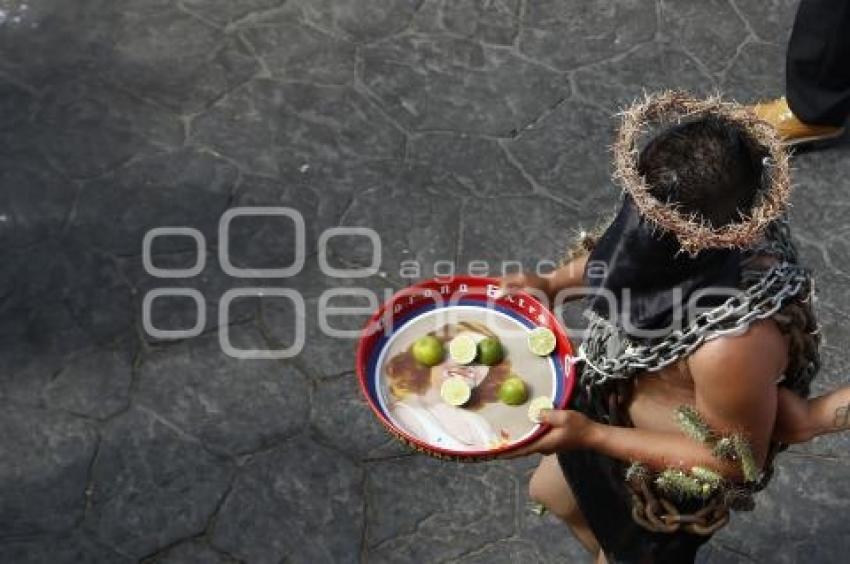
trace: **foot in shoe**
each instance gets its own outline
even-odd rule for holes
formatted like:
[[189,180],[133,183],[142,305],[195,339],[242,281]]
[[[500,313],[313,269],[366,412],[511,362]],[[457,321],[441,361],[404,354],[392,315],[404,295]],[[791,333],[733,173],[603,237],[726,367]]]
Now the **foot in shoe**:
[[845,127],[809,124],[803,122],[796,116],[790,108],[785,97],[770,101],[759,103],[751,107],[755,114],[762,120],[772,125],[786,145],[795,145],[832,139],[839,137],[844,133]]

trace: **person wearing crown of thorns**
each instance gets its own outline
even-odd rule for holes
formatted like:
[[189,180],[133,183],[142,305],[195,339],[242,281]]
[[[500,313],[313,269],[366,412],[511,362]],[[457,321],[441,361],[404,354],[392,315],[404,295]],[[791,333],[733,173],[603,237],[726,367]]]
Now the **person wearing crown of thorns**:
[[[584,287],[589,325],[577,358],[579,382],[568,409],[543,411],[548,433],[514,455],[545,454],[531,480],[530,496],[568,523],[579,540],[601,562],[692,563],[700,546],[729,521],[729,511],[753,508],[753,494],[766,486],[771,477],[774,457],[789,444],[850,427],[850,387],[808,401],[810,385],[819,368],[819,330],[811,308],[812,284],[809,272],[799,264],[784,214],[790,190],[788,159],[773,128],[742,107],[713,99],[703,101],[670,91],[647,99],[625,111],[615,147],[615,178],[625,190],[618,213],[601,235],[584,237],[568,263],[548,276],[517,274],[502,279],[507,292],[522,288],[552,296]],[[650,138],[639,150],[642,135]],[[647,136],[651,124],[657,133]]]

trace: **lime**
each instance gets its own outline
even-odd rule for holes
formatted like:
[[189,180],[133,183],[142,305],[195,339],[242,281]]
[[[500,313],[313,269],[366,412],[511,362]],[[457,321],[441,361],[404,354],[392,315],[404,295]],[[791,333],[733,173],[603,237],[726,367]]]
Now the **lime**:
[[498,391],[498,397],[504,404],[515,406],[520,405],[526,402],[528,398],[527,388],[525,382],[518,376],[512,375],[503,382]]
[[449,352],[452,359],[459,364],[468,364],[474,361],[477,355],[477,346],[475,341],[470,335],[459,335],[450,341],[449,346]]
[[480,363],[490,366],[498,365],[504,357],[504,351],[500,341],[494,337],[486,337],[478,343],[478,358]]
[[444,354],[443,344],[434,336],[428,335],[419,338],[414,343],[412,349],[413,356],[417,362],[427,366],[434,366],[442,362]]
[[539,396],[531,401],[528,408],[528,418],[534,423],[540,423],[540,411],[546,409],[553,409],[553,402],[548,396]]
[[453,377],[445,380],[441,386],[440,393],[443,400],[450,405],[455,406],[461,406],[468,402],[471,396],[471,389],[469,385],[463,378],[457,377]]
[[556,339],[554,333],[549,329],[545,327],[537,327],[530,332],[527,338],[529,349],[533,354],[540,356],[546,356],[553,352],[556,346]]

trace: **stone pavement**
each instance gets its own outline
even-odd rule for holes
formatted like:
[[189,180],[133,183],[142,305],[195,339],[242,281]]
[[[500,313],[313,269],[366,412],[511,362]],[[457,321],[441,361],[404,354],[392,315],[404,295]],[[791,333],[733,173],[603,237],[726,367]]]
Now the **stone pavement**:
[[[645,90],[674,87],[750,100],[783,92],[783,52],[796,4],[790,0],[594,1],[558,0],[0,0],[0,563],[128,562],[197,563],[252,562],[581,562],[583,552],[562,525],[529,512],[526,485],[532,462],[456,465],[412,455],[388,439],[361,401],[352,373],[353,341],[325,337],[315,319],[325,289],[363,285],[378,292],[403,286],[401,261],[418,260],[429,277],[436,261],[485,261],[558,259],[572,230],[590,225],[616,201],[608,164],[615,110]],[[781,455],[775,479],[753,514],[742,514],[702,552],[701,562],[843,562],[850,551],[850,435],[816,441]],[[826,363],[817,391],[850,380],[848,196],[849,145],[797,155],[793,216],[798,244],[818,278]],[[218,301],[228,289],[258,285],[295,288],[305,296],[308,333],[305,351],[291,361],[234,360],[219,349]],[[219,266],[217,226],[224,209],[244,205],[293,206],[305,216],[307,258],[303,273],[286,280],[232,278]],[[373,227],[384,242],[380,276],[351,281],[328,278],[317,268],[317,239],[324,228],[337,225]],[[204,272],[190,279],[156,279],[145,272],[141,258],[143,233],[157,226],[191,226],[204,234],[208,254]],[[142,296],[156,287],[197,288],[206,297],[204,335],[176,342],[153,339],[142,329]],[[233,221],[229,251],[235,266],[272,268],[293,261],[291,224],[271,217]],[[235,346],[260,348],[291,343],[293,311],[284,299],[233,301],[227,330]],[[196,323],[195,303],[183,296],[156,300],[151,319],[158,328],[183,329]],[[197,258],[191,238],[157,238],[153,260],[159,268],[190,268]],[[338,238],[329,243],[330,261],[340,268],[369,262],[369,248],[363,238]]]

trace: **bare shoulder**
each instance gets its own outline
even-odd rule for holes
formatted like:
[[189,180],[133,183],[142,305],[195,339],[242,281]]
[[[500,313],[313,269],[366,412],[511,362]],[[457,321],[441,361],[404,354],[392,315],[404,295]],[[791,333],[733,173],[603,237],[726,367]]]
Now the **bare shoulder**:
[[766,384],[772,386],[785,369],[788,361],[788,343],[787,339],[772,320],[763,320],[753,324],[743,334],[718,338],[707,342],[688,358],[688,366],[697,387],[708,379],[712,386],[722,385],[737,388],[759,387]]
[[687,362],[694,384],[696,406],[712,427],[722,433],[739,432],[748,437],[757,461],[762,465],[767,454],[771,433],[776,416],[778,387],[775,382],[786,368],[788,356],[788,344],[786,339],[773,321],[767,320],[752,324],[743,334],[715,339],[705,344],[689,357]]

